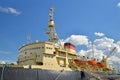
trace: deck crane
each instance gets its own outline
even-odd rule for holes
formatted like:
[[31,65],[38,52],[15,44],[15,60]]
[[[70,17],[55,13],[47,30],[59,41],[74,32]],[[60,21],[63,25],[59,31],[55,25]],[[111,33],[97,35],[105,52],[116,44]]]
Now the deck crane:
[[106,58],[109,58],[111,54],[115,51],[116,47],[115,47],[110,51],[109,56],[108,54]]
[[114,51],[115,51],[116,47],[115,47],[110,51],[109,55],[107,55],[106,59],[103,55],[103,59],[101,61],[102,64],[104,64],[104,66],[107,70],[108,69],[110,68],[107,63],[107,60]]

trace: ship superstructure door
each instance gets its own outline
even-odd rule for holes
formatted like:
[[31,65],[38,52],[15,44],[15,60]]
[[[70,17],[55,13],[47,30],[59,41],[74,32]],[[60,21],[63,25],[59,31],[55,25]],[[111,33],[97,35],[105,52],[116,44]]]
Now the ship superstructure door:
[[59,57],[59,63],[61,67],[65,67],[65,59],[60,58],[62,59],[60,59]]
[[66,60],[63,58],[58,58],[58,63],[61,67],[65,67],[66,65]]

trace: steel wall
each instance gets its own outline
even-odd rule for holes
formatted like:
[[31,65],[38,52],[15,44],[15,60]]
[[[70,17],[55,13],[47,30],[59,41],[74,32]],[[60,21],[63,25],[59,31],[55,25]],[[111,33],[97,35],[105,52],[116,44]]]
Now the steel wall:
[[[4,69],[3,76],[3,80],[87,80],[87,79],[89,75],[86,74],[86,73],[79,71],[62,71],[52,70],[48,70],[34,69],[30,69],[16,68],[10,68],[8,67]],[[0,77],[2,73],[2,68],[0,68]]]

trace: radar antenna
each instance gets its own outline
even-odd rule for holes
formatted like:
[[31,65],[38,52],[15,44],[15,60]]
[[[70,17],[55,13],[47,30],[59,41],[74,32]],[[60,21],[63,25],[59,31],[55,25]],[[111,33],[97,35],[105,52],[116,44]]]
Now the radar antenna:
[[27,42],[27,44],[30,43],[31,38],[29,33],[26,38]]
[[49,17],[50,15],[50,20],[53,20],[53,16],[54,8],[50,8]]

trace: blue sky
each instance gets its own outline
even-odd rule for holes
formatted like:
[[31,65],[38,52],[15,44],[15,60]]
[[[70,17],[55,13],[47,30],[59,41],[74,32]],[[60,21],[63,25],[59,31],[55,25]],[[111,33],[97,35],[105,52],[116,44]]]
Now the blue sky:
[[31,36],[31,42],[33,42],[36,40],[44,41],[42,40],[48,40],[48,36],[45,33],[46,28],[47,30],[49,17],[48,15],[49,11],[49,8],[53,7],[55,8],[54,17],[56,29],[60,38],[61,39],[65,39],[71,36],[72,35],[86,35],[90,42],[96,39],[101,36],[97,36],[93,33],[98,32],[102,33],[106,36],[112,39],[116,42],[120,41],[120,29],[119,31],[120,23],[120,0],[0,0],[0,60],[3,61],[14,62],[17,60],[18,50],[21,45],[26,43],[26,37],[29,33]]

